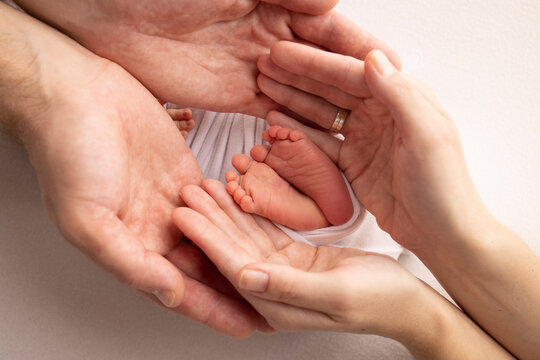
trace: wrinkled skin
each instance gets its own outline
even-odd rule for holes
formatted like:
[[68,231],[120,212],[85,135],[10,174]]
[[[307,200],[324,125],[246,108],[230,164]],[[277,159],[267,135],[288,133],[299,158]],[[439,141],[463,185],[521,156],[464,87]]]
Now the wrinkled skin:
[[308,2],[304,0],[282,1],[284,7],[269,2],[253,1],[230,1],[216,0],[194,1],[189,0],[177,1],[170,0],[129,2],[124,0],[88,2],[22,0],[17,2],[35,16],[63,30],[90,50],[119,64],[137,78],[157,97],[163,100],[190,106],[225,112],[241,112],[261,116],[276,105],[260,92],[256,84],[256,60],[260,55],[268,52],[272,44],[281,39],[294,40],[293,29],[309,34],[310,26],[303,24],[300,29],[295,28],[295,23],[303,22],[304,16],[290,9],[312,14],[323,14],[335,5],[336,0],[322,0]]
[[[240,287],[241,292],[275,329],[284,331],[323,330],[375,333],[388,335],[398,332],[397,328],[409,323],[413,312],[426,289],[419,280],[409,273],[396,261],[386,256],[354,249],[324,246],[316,247],[293,241],[268,220],[242,212],[229,195],[222,184],[213,180],[205,180],[202,188],[190,185],[182,188],[182,197],[188,206],[176,209],[172,216],[175,224],[201,248],[232,283]],[[250,292],[241,289],[242,280],[239,276],[243,267],[272,273],[271,280],[266,291]]]
[[[183,204],[178,195],[180,188],[187,184],[199,184],[202,180],[202,174],[188,146],[166,111],[140,83],[118,65],[94,55],[65,36],[13,10],[13,23],[25,28],[25,34],[13,41],[11,56],[19,61],[10,71],[11,95],[13,124],[6,123],[24,144],[37,175],[47,210],[67,239],[123,282],[157,300],[156,296],[172,310],[232,336],[247,336],[261,325],[258,314],[237,295],[235,291],[199,250],[183,242],[181,232],[173,225],[170,216],[173,209]],[[166,291],[174,296],[165,296],[159,291]]]

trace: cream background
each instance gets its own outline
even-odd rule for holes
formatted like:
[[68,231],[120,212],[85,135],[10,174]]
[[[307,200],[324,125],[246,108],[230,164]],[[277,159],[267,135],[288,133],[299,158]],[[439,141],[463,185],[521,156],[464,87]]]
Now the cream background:
[[[254,335],[248,340],[230,339],[159,308],[118,283],[63,240],[48,219],[41,204],[37,182],[23,152],[0,135],[0,359],[252,359],[406,359],[411,358],[401,345],[379,337],[324,333],[282,334],[271,336]],[[408,1],[392,0],[366,1],[342,0],[339,8],[367,29],[392,45],[405,57],[422,55],[423,64],[413,72],[431,85],[454,118],[462,137],[471,173],[486,203],[497,217],[525,238],[536,252],[540,254],[540,141],[540,108],[538,104],[540,89],[540,1],[465,0],[441,1],[415,0]],[[417,274],[433,282],[422,266],[410,255],[401,260]]]

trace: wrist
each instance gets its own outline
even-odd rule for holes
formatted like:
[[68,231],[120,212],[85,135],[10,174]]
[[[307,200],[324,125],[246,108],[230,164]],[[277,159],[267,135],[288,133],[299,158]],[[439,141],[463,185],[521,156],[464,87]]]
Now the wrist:
[[[80,89],[92,79],[91,71],[102,71],[103,65],[106,61],[94,55],[64,35],[29,16],[0,3],[0,34],[5,41],[6,49],[0,56],[0,124],[3,130],[16,139],[24,143],[27,148],[39,138],[43,129],[49,128],[58,107],[74,98]],[[83,73],[77,69],[88,69]]]
[[449,309],[441,305],[441,301],[446,301],[432,289],[422,281],[417,280],[417,289],[414,295],[407,297],[406,302],[401,304],[399,316],[392,318],[392,323],[387,325],[387,330],[380,334],[391,338],[401,343],[417,358],[429,357],[419,355],[436,354],[440,346],[439,337],[447,331],[449,324],[447,310]]
[[390,337],[402,343],[411,353],[415,359],[482,359],[486,358],[495,359],[509,359],[513,357],[460,310],[423,282],[424,290],[419,292],[418,301],[413,311],[410,311],[408,320],[400,330],[392,333]]
[[13,137],[19,139],[33,118],[30,114],[34,112],[38,113],[45,107],[46,99],[39,78],[39,64],[38,55],[32,44],[31,40],[26,32],[28,21],[19,21],[26,16],[0,2],[0,33],[5,47],[0,55],[0,104],[1,110],[0,121],[3,130]]
[[426,241],[426,245],[413,251],[418,258],[437,276],[439,270],[452,273],[456,276],[460,278],[467,276],[473,277],[477,275],[478,268],[474,265],[478,263],[479,259],[484,259],[489,253],[500,252],[499,247],[503,244],[498,240],[505,237],[500,234],[506,234],[509,230],[501,224],[486,210],[481,214],[477,215],[475,220],[466,226],[462,226],[452,231],[441,231],[442,235],[437,241]]

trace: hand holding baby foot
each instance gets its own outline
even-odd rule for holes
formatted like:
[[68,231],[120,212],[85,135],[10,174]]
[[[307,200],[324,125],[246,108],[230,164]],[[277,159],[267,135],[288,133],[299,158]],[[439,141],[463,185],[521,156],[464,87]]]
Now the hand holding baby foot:
[[271,144],[271,146],[256,145],[251,151],[252,160],[240,154],[233,157],[233,164],[241,176],[229,171],[226,175],[228,191],[244,211],[260,215],[296,230],[313,230],[331,225],[340,225],[346,222],[353,214],[352,202],[343,178],[337,168],[325,154],[300,131],[275,126],[263,132],[263,139]]
[[328,222],[320,209],[312,199],[301,193],[282,178],[273,169],[263,162],[254,161],[242,154],[238,154],[233,157],[233,164],[240,174],[239,175],[231,171],[226,173],[227,190],[234,200],[245,212],[260,215],[293,229],[300,230],[311,230],[328,226]]
[[[302,128],[323,148],[345,173],[361,203],[376,217],[378,224],[398,242],[415,253],[434,274],[458,304],[492,336],[521,357],[538,358],[538,320],[540,316],[536,299],[540,299],[538,271],[540,262],[524,241],[494,218],[480,199],[468,172],[457,129],[430,89],[416,80],[403,74],[379,51],[372,51],[366,58],[366,62],[301,45],[283,42],[273,47],[271,55],[260,59],[259,66],[263,74],[259,78],[260,88],[271,98],[325,129],[330,129],[340,108],[350,109],[350,115],[341,130],[345,140],[339,140],[325,132],[309,128],[280,113],[273,112],[266,117],[270,124]],[[516,278],[520,281],[520,296],[515,296]]]
[[[263,74],[259,79],[260,88],[271,98],[326,129],[330,129],[339,108],[350,109],[350,114],[341,131],[345,138],[343,141],[315,130],[306,130],[340,167],[351,184],[360,202],[377,218],[378,224],[396,240],[409,249],[434,245],[433,240],[464,226],[455,226],[465,218],[473,228],[491,219],[480,200],[464,165],[464,156],[455,127],[430,90],[418,82],[398,72],[381,52],[371,52],[364,66],[364,62],[353,58],[282,41],[273,47],[271,55],[263,57],[258,63]],[[272,113],[267,117],[270,123],[288,126],[295,126],[283,114]],[[313,62],[314,57],[325,60]],[[345,68],[350,70],[344,78]],[[459,203],[468,205],[460,208]]]
[[455,307],[407,271],[392,258],[354,249],[321,246],[317,248],[294,242],[267,220],[247,214],[237,207],[220,182],[207,180],[203,185],[204,189],[194,186],[183,187],[182,198],[190,208],[176,208],[173,218],[178,227],[206,253],[211,260],[238,290],[275,329],[285,331],[311,330],[344,331],[387,336],[402,342],[416,357],[438,359],[473,357],[506,358],[505,352]]
[[[289,288],[289,295],[297,291],[309,293],[323,284],[337,293],[326,299],[330,302],[342,303],[344,296],[359,296],[357,305],[350,297],[348,303],[363,312],[363,307],[384,306],[380,299],[390,302],[394,296],[405,299],[414,304],[412,293],[420,282],[416,279],[391,258],[367,253],[359,250],[330,247],[313,247],[306,244],[296,243],[269,222],[241,211],[228,194],[221,183],[207,179],[203,185],[204,190],[195,186],[188,186],[182,189],[182,198],[190,208],[176,208],[172,218],[186,236],[201,248],[218,268],[275,328],[282,330],[318,329],[360,331],[358,325],[345,316],[345,306],[333,307],[336,317],[325,316],[323,308],[309,308],[308,304],[300,304],[298,298],[285,294],[278,300],[272,282],[265,285],[251,283],[255,276],[248,273],[240,273],[245,266],[252,263],[261,263],[255,267],[260,271],[269,270],[276,276],[293,274],[292,279],[302,281],[313,274],[313,279],[305,283],[303,289]],[[268,290],[267,296],[282,302],[269,302],[260,299],[248,290],[262,294]],[[375,315],[377,311],[366,311],[361,317],[353,321],[372,323],[366,319]],[[341,287],[333,276],[348,277],[348,287]],[[373,298],[367,295],[381,290],[389,285],[383,292],[389,296]],[[279,267],[282,271],[278,275],[264,265]],[[380,332],[378,325],[370,328],[367,332]],[[352,281],[361,275],[363,281]],[[409,312],[405,311],[399,316],[408,316]],[[336,315],[343,310],[342,317]]]

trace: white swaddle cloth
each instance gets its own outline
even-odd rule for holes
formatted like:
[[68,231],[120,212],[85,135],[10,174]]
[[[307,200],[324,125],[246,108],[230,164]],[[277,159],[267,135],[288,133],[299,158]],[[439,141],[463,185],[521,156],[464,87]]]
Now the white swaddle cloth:
[[[252,147],[262,143],[262,132],[269,127],[265,120],[251,116],[240,114],[217,113],[209,111],[193,109],[193,118],[196,124],[186,140],[196,158],[203,173],[206,178],[215,179],[225,182],[225,175],[227,171],[235,170],[231,163],[232,157],[239,153],[248,154]],[[307,243],[313,246],[327,245],[356,248],[388,255],[397,259],[402,252],[403,248],[392,240],[390,236],[379,228],[373,216],[359,203],[347,181],[346,181],[353,203],[353,217],[346,223],[339,226],[332,226],[311,231],[297,231],[278,224],[281,229],[295,241]],[[167,108],[182,108],[177,105],[167,104]]]

